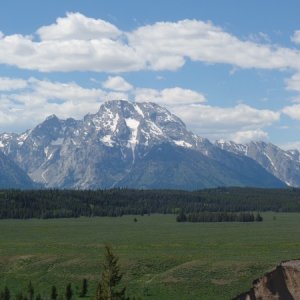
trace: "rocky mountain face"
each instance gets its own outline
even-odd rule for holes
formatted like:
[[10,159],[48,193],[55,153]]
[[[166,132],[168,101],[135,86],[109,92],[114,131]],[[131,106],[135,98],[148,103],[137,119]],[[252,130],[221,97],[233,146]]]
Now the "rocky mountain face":
[[285,183],[289,186],[300,187],[300,166],[299,151],[295,150],[291,150],[285,151],[274,145],[270,143],[260,142],[251,142],[245,145],[241,144],[237,144],[233,142],[217,141],[216,144],[220,149],[228,151],[233,153],[251,158],[257,162],[266,170]]
[[109,101],[102,105],[97,113],[86,115],[83,120],[76,120],[72,119],[62,120],[53,115],[31,130],[19,135],[15,134],[0,134],[0,149],[24,170],[28,173],[32,180],[42,184],[46,187],[71,188],[107,188],[118,187],[195,189],[207,187],[232,186],[283,187],[284,183],[251,158],[234,152],[225,150],[207,140],[196,135],[187,130],[184,123],[177,117],[164,108],[154,103],[133,103],[126,101]]
[[273,270],[261,278],[254,281],[253,286],[250,291],[242,294],[235,298],[235,300],[257,300],[261,299],[268,300],[287,300],[300,299],[300,260],[290,260],[282,263]]
[[17,188],[26,189],[33,188],[36,186],[25,172],[15,163],[9,158],[1,152],[0,153],[0,188]]

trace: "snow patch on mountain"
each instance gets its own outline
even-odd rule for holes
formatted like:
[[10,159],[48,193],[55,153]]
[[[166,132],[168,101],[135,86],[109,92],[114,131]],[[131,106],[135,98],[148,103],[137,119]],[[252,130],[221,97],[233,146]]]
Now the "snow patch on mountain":
[[179,146],[188,148],[192,148],[193,147],[190,143],[184,142],[186,141],[180,140],[178,141],[174,140],[174,143]]

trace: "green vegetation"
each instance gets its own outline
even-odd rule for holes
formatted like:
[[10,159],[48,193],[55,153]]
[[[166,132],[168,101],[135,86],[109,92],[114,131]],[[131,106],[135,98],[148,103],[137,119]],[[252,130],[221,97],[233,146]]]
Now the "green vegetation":
[[106,216],[139,215],[158,213],[167,214],[176,214],[182,210],[186,213],[211,212],[233,212],[266,211],[289,212],[300,212],[300,189],[291,188],[287,189],[232,188],[219,188],[215,189],[208,189],[191,192],[186,191],[168,190],[138,190],[122,189],[78,191],[74,190],[30,190],[26,191],[16,190],[0,190],[0,219],[6,219],[13,218],[18,219],[41,218],[45,219],[52,218],[62,218],[86,216]]
[[70,282],[74,300],[78,299],[82,290],[83,279],[86,278],[88,282],[87,298],[95,298],[97,285],[101,279],[104,244],[113,245],[113,250],[119,257],[120,270],[123,274],[122,283],[126,288],[127,295],[151,300],[156,299],[188,300],[197,299],[229,299],[250,288],[253,279],[259,277],[283,260],[299,258],[300,248],[300,213],[261,213],[264,222],[239,223],[235,222],[217,223],[177,223],[175,215],[155,215],[138,217],[138,222],[133,222],[134,216],[92,218],[32,220],[0,220],[0,227],[0,291],[9,288],[13,298],[21,291],[28,292],[28,285],[31,280],[36,298],[39,292],[43,298],[50,298],[52,294],[51,286],[55,286],[57,291],[53,293],[52,299],[65,298],[66,287]]
[[253,213],[245,212],[238,213],[218,212],[200,212],[192,213],[187,215],[183,212],[180,212],[176,219],[177,222],[252,222],[256,221],[259,222],[263,221],[263,220],[262,216],[258,213],[257,212],[256,218]]

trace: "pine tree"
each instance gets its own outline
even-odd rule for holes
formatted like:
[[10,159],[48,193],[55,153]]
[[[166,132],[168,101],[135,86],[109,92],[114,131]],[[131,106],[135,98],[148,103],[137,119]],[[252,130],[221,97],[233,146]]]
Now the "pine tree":
[[34,290],[31,280],[28,285],[28,290],[29,300],[33,300],[34,296]]
[[40,294],[37,294],[36,299],[37,300],[42,300],[42,298]]
[[111,247],[105,245],[105,260],[103,266],[103,270],[101,280],[98,285],[96,297],[96,300],[126,300],[125,292],[126,288],[123,288],[118,291],[117,287],[120,282],[122,278],[122,274],[120,273],[120,269],[118,259],[119,258],[112,253]]
[[84,278],[82,282],[82,289],[81,287],[80,297],[85,297],[87,293],[88,289],[88,283],[86,278]]
[[52,300],[56,300],[58,296],[57,290],[55,286],[52,286],[51,291],[51,295],[50,299]]
[[256,216],[255,221],[260,222],[264,221],[263,220],[263,217],[261,216],[259,212],[258,212]]
[[73,295],[73,293],[72,289],[71,284],[68,284],[66,288],[66,292],[65,294],[66,300],[71,300]]
[[7,286],[5,286],[4,291],[4,300],[10,300],[10,292]]
[[24,298],[22,292],[19,292],[16,296],[16,300],[24,300]]

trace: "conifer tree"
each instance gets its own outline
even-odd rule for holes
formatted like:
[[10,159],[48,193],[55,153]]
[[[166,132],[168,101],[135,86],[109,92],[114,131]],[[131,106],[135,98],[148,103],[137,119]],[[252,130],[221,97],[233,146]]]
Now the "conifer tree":
[[259,212],[258,212],[256,216],[255,221],[260,222],[264,221],[263,220],[263,219]]
[[85,297],[87,293],[88,289],[88,283],[86,278],[84,278],[82,282],[82,289],[81,287],[80,297]]
[[10,300],[10,292],[7,286],[5,286],[4,291],[4,300]]
[[16,300],[24,300],[24,296],[23,296],[22,292],[19,292],[16,296]]
[[28,285],[28,290],[29,300],[33,300],[34,298],[34,290],[31,280]]
[[66,300],[71,300],[73,295],[73,293],[72,289],[71,284],[68,284],[66,288],[66,292],[65,294]]
[[57,290],[55,286],[52,286],[51,291],[51,300],[56,300],[58,296]]
[[101,280],[98,285],[96,297],[96,300],[126,300],[125,292],[126,288],[118,289],[118,285],[122,278],[122,274],[120,273],[120,269],[118,260],[118,257],[114,255],[110,247],[106,245],[105,248],[105,260],[103,266],[103,270]]
[[40,294],[37,294],[36,299],[37,300],[42,300],[42,298]]

